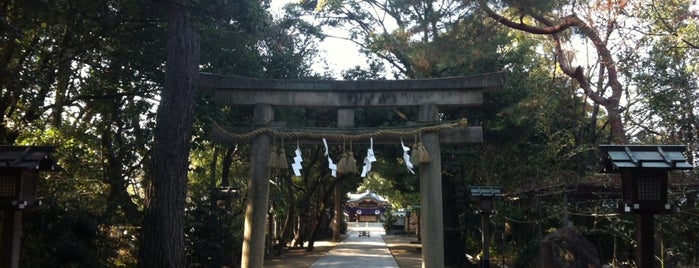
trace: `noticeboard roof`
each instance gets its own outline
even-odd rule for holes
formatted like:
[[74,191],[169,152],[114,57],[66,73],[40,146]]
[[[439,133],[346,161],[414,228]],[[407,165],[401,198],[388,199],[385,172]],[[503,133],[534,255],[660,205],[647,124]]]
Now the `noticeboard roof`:
[[605,167],[603,172],[614,172],[620,169],[642,168],[649,169],[677,169],[686,170],[694,168],[691,164],[687,162],[687,158],[683,154],[686,149],[685,145],[599,145],[600,150],[603,152],[603,159]]
[[498,197],[502,196],[502,187],[498,186],[470,186],[471,196],[476,197]]
[[51,146],[0,146],[0,169],[8,168],[31,169],[42,171],[58,171],[63,170],[51,156],[55,148]]

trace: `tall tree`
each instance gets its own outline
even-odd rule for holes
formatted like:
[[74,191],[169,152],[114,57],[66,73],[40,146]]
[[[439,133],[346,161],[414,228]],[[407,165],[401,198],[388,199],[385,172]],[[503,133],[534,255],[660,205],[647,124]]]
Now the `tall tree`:
[[[385,63],[396,78],[418,78],[441,77],[495,71],[500,70],[500,65],[482,61],[486,59],[493,59],[497,46],[492,43],[504,37],[498,29],[493,28],[494,23],[486,21],[474,11],[476,6],[470,1],[446,0],[398,0],[394,1],[380,0],[361,1],[357,0],[344,0],[340,1],[318,1],[315,9],[325,25],[349,31],[347,36],[329,36],[337,38],[344,38],[357,44],[360,48],[372,61]],[[309,4],[313,1],[302,1]]]
[[[623,143],[627,140],[622,117],[623,108],[620,103],[624,89],[617,67],[616,60],[609,48],[609,39],[619,27],[617,20],[624,14],[627,1],[608,1],[574,2],[570,5],[554,2],[522,1],[490,1],[503,5],[506,14],[512,18],[499,14],[488,5],[488,1],[480,0],[480,6],[492,19],[508,27],[533,34],[550,36],[553,45],[558,65],[564,74],[575,80],[586,96],[595,103],[602,106],[606,109],[613,143]],[[574,66],[573,51],[564,49],[566,44],[571,44],[573,34],[569,32],[574,30],[591,43],[598,57],[597,63],[599,67],[595,76],[582,66]],[[582,56],[577,60],[583,60]]]
[[[154,103],[152,94],[162,78],[159,69],[165,58],[158,57],[163,49],[155,45],[162,34],[152,19],[150,10],[137,5],[131,0],[114,1],[5,1],[0,6],[3,16],[0,26],[0,52],[3,64],[0,68],[0,112],[0,143],[35,144],[52,144],[58,146],[57,154],[67,171],[56,175],[58,180],[49,179],[42,182],[41,193],[49,204],[40,222],[28,225],[27,234],[38,236],[26,244],[28,257],[22,260],[23,266],[71,265],[100,266],[96,263],[133,263],[130,250],[115,259],[117,243],[133,246],[134,240],[124,237],[117,238],[106,235],[118,228],[129,228],[141,220],[140,208],[131,187],[140,179],[147,145],[150,141],[149,112]],[[62,258],[76,247],[85,253],[72,258]],[[83,228],[84,233],[77,235],[73,230]],[[93,243],[110,246],[95,247]]]
[[148,183],[145,204],[145,209],[139,257],[139,267],[187,267],[184,249],[184,220],[188,165],[197,88],[197,80],[199,69],[199,38],[188,18],[188,11],[178,1],[168,1],[163,3],[168,17],[168,30],[166,80],[158,110],[157,121],[151,160],[148,172]]
[[689,149],[688,157],[693,160],[699,150],[699,142],[697,135],[699,128],[699,66],[699,6],[688,0],[669,1],[641,3],[636,9],[636,17],[645,23],[634,24],[636,31],[643,34],[637,42],[642,49],[628,51],[628,57],[634,59],[633,64],[628,64],[625,69],[626,76],[632,77],[631,83],[634,90],[630,91],[629,102],[631,117],[629,129],[633,139],[646,143],[677,143],[686,144]]

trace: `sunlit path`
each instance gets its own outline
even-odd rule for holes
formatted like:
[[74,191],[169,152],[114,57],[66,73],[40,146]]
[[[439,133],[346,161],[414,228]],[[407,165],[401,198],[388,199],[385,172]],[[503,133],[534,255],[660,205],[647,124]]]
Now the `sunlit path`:
[[[311,267],[319,268],[324,267],[360,267],[365,268],[369,267],[378,268],[396,268],[398,267],[394,259],[381,236],[385,233],[382,223],[369,223],[361,222],[359,223],[348,223],[348,236],[344,241],[340,243],[332,250],[327,253],[327,255],[317,260]],[[360,232],[367,232],[367,235],[360,236]]]

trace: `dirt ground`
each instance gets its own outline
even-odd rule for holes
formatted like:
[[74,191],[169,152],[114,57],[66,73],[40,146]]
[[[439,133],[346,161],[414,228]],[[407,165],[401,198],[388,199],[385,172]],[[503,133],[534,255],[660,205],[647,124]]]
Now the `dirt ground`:
[[[270,259],[266,259],[263,268],[277,268],[300,267],[309,267],[318,259],[323,256],[334,247],[338,243],[329,241],[315,241],[313,252],[307,252],[305,248],[296,248],[286,249],[282,256]],[[411,243],[418,240],[415,236],[384,235],[383,238],[394,257],[397,263],[400,268],[421,268],[422,263],[420,245]]]
[[397,263],[400,268],[422,268],[422,259],[421,244],[410,243],[418,241],[415,235],[398,236],[400,235],[384,235],[383,238]]
[[335,246],[338,242],[326,241],[315,241],[314,246],[314,250],[310,252],[306,251],[306,248],[287,248],[281,256],[269,259],[265,259],[263,267],[266,268],[276,268],[299,267],[309,267],[318,259],[323,256]]

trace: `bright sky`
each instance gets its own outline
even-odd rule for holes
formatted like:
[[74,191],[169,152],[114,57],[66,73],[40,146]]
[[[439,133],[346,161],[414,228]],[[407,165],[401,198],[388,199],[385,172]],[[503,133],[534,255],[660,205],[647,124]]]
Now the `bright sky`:
[[[367,59],[359,51],[357,46],[351,42],[343,39],[327,37],[323,42],[319,44],[320,56],[320,62],[314,63],[313,69],[320,73],[324,72],[325,62],[324,64],[323,59],[326,61],[329,68],[334,74],[336,78],[341,78],[340,75],[341,71],[352,68],[357,65],[366,65]],[[283,11],[283,6],[288,3],[298,2],[300,0],[272,0],[271,3],[270,12],[275,16],[279,16]],[[331,31],[327,30],[326,34],[334,36],[346,36],[346,34],[338,30]]]

